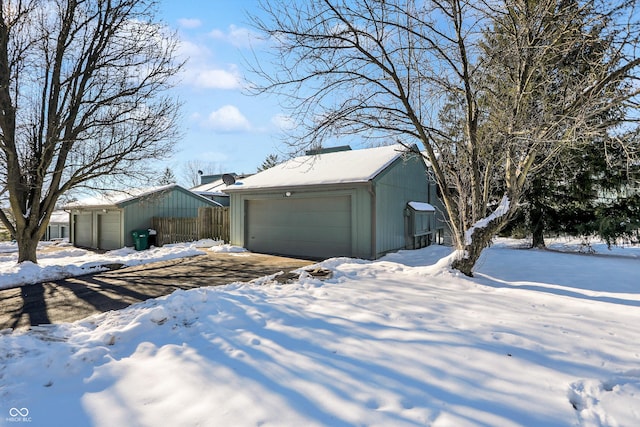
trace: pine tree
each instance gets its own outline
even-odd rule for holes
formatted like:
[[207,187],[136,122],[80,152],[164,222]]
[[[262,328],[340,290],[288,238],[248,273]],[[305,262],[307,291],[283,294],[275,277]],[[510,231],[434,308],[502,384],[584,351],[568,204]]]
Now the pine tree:
[[[591,235],[598,226],[597,210],[599,194],[617,188],[623,181],[613,179],[623,150],[633,150],[633,144],[616,137],[615,132],[625,116],[625,107],[612,101],[630,88],[619,79],[611,79],[608,86],[602,88],[600,104],[593,109],[596,113],[583,120],[583,125],[571,127],[574,117],[566,116],[564,109],[567,104],[578,102],[583,93],[590,88],[580,84],[582,77],[610,71],[607,54],[613,39],[610,34],[605,34],[604,21],[593,20],[594,12],[591,5],[582,5],[574,0],[515,0],[508,19],[497,20],[486,38],[485,51],[489,63],[486,81],[491,96],[508,99],[513,96],[509,83],[526,75],[528,88],[516,94],[526,101],[520,104],[521,110],[509,117],[508,106],[488,100],[494,111],[490,113],[485,127],[493,128],[492,118],[497,116],[504,121],[505,115],[515,134],[526,143],[537,145],[538,157],[544,159],[531,172],[532,177],[525,189],[522,199],[524,214],[517,217],[511,229],[524,222],[531,235],[533,247],[543,247],[545,232]],[[512,57],[508,45],[517,39],[530,40],[531,34],[527,32],[511,34],[511,20],[530,21],[529,14],[544,12],[542,22],[548,30],[536,37],[552,36],[538,44],[544,47],[537,50],[537,57]],[[527,128],[535,128],[538,123],[550,122],[549,117],[564,117],[552,131],[545,131],[547,140],[532,140]],[[489,130],[488,134],[497,140],[501,137]],[[563,49],[550,48],[555,44]]]
[[172,170],[168,167],[166,167],[162,176],[160,179],[159,183],[162,187],[163,186],[174,184],[177,182],[175,175]]
[[262,163],[257,169],[257,172],[260,172],[270,168],[277,165],[282,162],[282,161],[277,154],[269,154]]

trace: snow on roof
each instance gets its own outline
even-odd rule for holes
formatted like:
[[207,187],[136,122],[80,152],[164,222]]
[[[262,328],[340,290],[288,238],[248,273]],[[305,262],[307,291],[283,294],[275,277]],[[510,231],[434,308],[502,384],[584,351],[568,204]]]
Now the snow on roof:
[[109,206],[114,206],[129,201],[164,190],[167,190],[179,186],[171,183],[170,185],[132,189],[111,191],[98,194],[96,196],[90,197],[69,203],[65,208],[92,207]]
[[68,223],[69,221],[69,213],[61,210],[57,210],[52,212],[49,223]]
[[227,186],[221,179],[215,181],[197,186],[190,189],[190,191],[200,194],[215,195],[226,195],[223,191]]
[[258,188],[268,188],[347,183],[368,182],[407,151],[402,145],[397,144],[390,146],[303,156],[292,159],[237,182],[233,187],[227,189],[231,191]]
[[430,212],[434,212],[436,210],[434,206],[430,204],[425,202],[412,201],[408,203],[409,206],[416,211]]
[[[225,191],[229,188],[233,188],[239,184],[233,184],[229,185],[225,184],[222,178],[206,184],[202,184],[198,186],[192,188],[189,190],[198,194],[205,195],[228,196],[228,195]],[[239,180],[243,178],[243,176],[235,176],[235,180]]]

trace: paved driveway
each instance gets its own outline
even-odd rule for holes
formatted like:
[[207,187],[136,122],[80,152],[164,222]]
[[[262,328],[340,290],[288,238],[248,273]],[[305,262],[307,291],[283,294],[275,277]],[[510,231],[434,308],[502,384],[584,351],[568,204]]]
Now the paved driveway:
[[266,255],[249,253],[233,254],[213,253],[191,257],[153,263],[106,272],[4,290],[0,290],[0,331],[7,328],[26,329],[35,325],[75,321],[97,313],[124,308],[134,303],[169,294],[178,289],[190,289],[205,286],[221,285],[239,281],[247,281],[282,271],[286,272],[313,263],[309,261]]

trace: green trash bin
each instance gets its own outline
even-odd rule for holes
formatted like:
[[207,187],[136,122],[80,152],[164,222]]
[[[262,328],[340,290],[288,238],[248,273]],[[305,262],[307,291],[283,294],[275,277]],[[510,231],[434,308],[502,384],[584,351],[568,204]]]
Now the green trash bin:
[[134,245],[136,250],[140,251],[141,250],[145,250],[149,248],[148,239],[149,235],[148,230],[135,230],[131,233],[134,240]]

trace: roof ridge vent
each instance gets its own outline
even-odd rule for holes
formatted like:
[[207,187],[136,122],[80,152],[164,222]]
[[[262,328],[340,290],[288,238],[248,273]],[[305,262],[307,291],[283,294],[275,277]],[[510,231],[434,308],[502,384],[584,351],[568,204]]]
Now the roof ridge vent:
[[324,154],[345,151],[349,151],[353,149],[348,145],[342,145],[344,146],[327,147],[325,148],[321,147],[308,150],[305,151],[305,155],[309,156],[314,155]]

